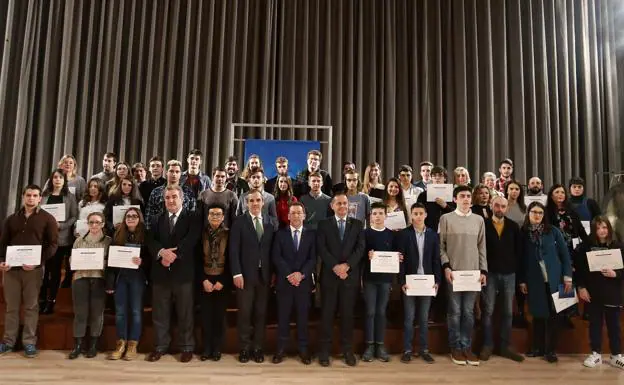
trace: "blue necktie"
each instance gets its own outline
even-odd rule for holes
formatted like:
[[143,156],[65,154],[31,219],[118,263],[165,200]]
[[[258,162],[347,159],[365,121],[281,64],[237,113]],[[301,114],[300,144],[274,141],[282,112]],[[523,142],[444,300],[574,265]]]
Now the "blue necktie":
[[298,251],[298,247],[299,243],[298,234],[299,230],[296,230],[294,231],[293,242],[295,250],[296,251]]
[[345,221],[341,219],[340,221],[339,219],[339,229],[340,239],[343,240],[345,231]]

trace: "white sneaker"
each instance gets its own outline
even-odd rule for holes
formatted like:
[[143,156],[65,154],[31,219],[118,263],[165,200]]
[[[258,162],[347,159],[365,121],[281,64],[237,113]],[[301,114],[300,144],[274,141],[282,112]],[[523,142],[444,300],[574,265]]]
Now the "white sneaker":
[[602,358],[600,354],[596,352],[592,352],[592,354],[587,357],[584,362],[584,366],[591,368],[593,368],[597,366],[602,364]]
[[624,369],[624,357],[620,354],[616,355],[612,355],[609,362],[611,366],[621,369]]

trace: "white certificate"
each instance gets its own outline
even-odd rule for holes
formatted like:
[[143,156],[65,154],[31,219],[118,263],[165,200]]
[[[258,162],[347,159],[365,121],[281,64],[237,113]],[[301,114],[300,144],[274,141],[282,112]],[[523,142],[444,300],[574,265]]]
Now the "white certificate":
[[391,212],[386,215],[385,223],[385,227],[391,230],[401,230],[407,227],[403,211],[398,211],[396,212]]
[[589,269],[590,272],[602,271],[600,270],[604,269],[610,269],[615,270],[624,268],[622,257],[620,249],[612,249],[608,250],[603,250],[587,252],[587,257]]
[[121,224],[123,222],[126,211],[131,208],[136,208],[140,210],[140,206],[138,205],[121,205],[119,206],[113,206],[113,225]]
[[453,202],[453,184],[429,184],[426,191],[427,197],[427,202],[435,202],[436,198],[440,198],[446,202]]
[[407,195],[409,196],[405,196],[405,202],[407,210],[411,212],[411,208],[413,204],[417,202],[418,195]]
[[104,270],[104,248],[74,248],[72,252],[70,260],[71,270]]
[[376,203],[380,203],[384,201],[380,198],[369,196],[369,201],[371,204]]
[[76,232],[82,237],[83,237],[87,234],[88,230],[88,222],[85,218],[84,220],[77,220],[75,224],[76,224],[75,232]]
[[65,204],[63,203],[59,203],[61,204],[44,204],[39,207],[44,210],[53,216],[57,222],[64,222],[66,219]]
[[140,248],[138,247],[112,246],[109,247],[108,264],[109,267],[113,267],[133,269],[137,269],[140,267],[131,261],[135,257],[140,257]]
[[416,274],[412,275],[406,275],[406,283],[407,287],[406,294],[408,296],[436,296],[435,282],[434,275],[421,275]]
[[17,267],[25,265],[30,266],[37,266],[41,264],[41,259],[42,245],[24,245],[22,246],[7,246],[6,255],[6,259],[5,263],[10,266]]
[[581,239],[577,237],[572,239],[573,249],[576,249],[577,245],[579,245],[581,243]]
[[559,313],[564,310],[572,306],[577,303],[578,303],[577,292],[576,294],[576,289],[574,289],[574,297],[568,298],[559,298],[559,293],[558,291],[552,294],[552,297],[554,304],[555,309],[557,313]]
[[371,273],[398,273],[400,268],[399,256],[399,252],[381,251],[375,251],[371,260]]
[[478,270],[473,270],[471,271],[452,271],[453,282],[452,284],[454,292],[461,292],[465,291],[474,292],[481,291],[481,285],[480,278],[481,272]]
[[68,186],[68,188],[70,192],[71,193],[75,195],[76,193],[76,187],[72,186]]
[[525,204],[527,207],[533,202],[539,202],[543,204],[544,205],[546,205],[547,201],[547,195],[542,195],[544,196],[525,196],[524,199]]
[[590,221],[581,221],[582,225],[584,228],[587,235],[589,235],[591,232],[591,228]]

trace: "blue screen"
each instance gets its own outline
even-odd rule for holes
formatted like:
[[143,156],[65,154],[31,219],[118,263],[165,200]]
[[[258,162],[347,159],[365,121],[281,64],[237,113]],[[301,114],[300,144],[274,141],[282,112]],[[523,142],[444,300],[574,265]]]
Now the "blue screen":
[[280,156],[286,157],[288,161],[289,174],[291,178],[295,178],[296,174],[307,167],[307,153],[311,150],[320,150],[320,142],[316,141],[282,140],[271,140],[245,139],[245,165],[250,155],[255,154],[260,157],[265,172],[265,176],[269,179],[277,175],[277,171],[275,167],[275,159]]

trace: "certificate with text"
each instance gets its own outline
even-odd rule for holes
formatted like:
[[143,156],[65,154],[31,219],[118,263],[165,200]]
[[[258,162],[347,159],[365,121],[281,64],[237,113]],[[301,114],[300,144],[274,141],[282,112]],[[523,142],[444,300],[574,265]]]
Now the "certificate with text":
[[481,272],[478,270],[472,270],[470,271],[452,271],[453,284],[452,282],[453,292],[461,292],[465,291],[474,292],[481,291],[481,285],[480,278]]
[[61,203],[59,204],[44,204],[39,207],[52,215],[57,222],[64,222],[66,219],[65,203]]
[[70,260],[71,270],[104,270],[104,248],[73,248]]
[[135,208],[139,210],[140,210],[140,206],[138,205],[123,205],[121,206],[114,206],[113,209],[113,225],[121,224],[123,222],[126,211],[131,208]]
[[26,265],[29,266],[37,266],[41,264],[42,245],[24,245],[22,246],[7,246],[5,263],[12,267],[18,267]]
[[406,287],[407,285],[406,294],[408,296],[436,296],[437,292],[436,292],[434,275],[421,275],[415,274],[413,275],[406,275]]
[[399,252],[381,251],[375,251],[371,260],[371,273],[398,273],[400,269]]
[[427,197],[427,202],[435,202],[436,198],[440,198],[445,202],[453,202],[453,184],[429,184],[426,191]]
[[140,267],[131,261],[135,257],[140,257],[141,247],[112,246],[111,246],[109,247],[108,264],[109,267],[114,267],[132,269],[137,269]]
[[391,230],[401,230],[407,227],[403,211],[399,211],[395,212],[391,212],[386,215],[385,224],[384,222],[385,227]]
[[605,250],[593,251],[587,252],[587,259],[590,272],[596,272],[601,270],[606,269],[616,270],[624,268],[621,251],[620,249],[611,249]]

